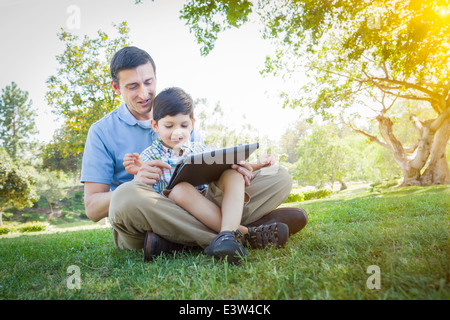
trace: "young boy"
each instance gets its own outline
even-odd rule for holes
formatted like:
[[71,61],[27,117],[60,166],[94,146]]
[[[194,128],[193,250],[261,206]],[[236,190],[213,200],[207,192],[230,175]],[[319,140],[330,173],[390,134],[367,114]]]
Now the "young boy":
[[[128,173],[136,174],[144,161],[161,160],[170,164],[173,169],[164,169],[160,178],[153,186],[154,191],[163,194],[187,211],[212,230],[218,232],[218,236],[212,240],[210,244],[205,250],[206,254],[219,258],[228,258],[232,263],[247,255],[243,242],[254,248],[260,248],[270,246],[283,246],[287,240],[289,232],[287,225],[281,223],[249,228],[240,225],[244,203],[249,198],[245,191],[245,182],[243,176],[234,169],[226,170],[217,181],[206,185],[195,187],[185,181],[175,185],[170,191],[166,189],[178,161],[189,154],[202,152],[209,149],[202,143],[189,142],[189,138],[195,122],[192,98],[180,88],[170,88],[163,91],[155,98],[153,106],[153,117],[151,124],[154,131],[161,135],[158,139],[140,155],[136,153],[125,155],[123,164]],[[251,165],[254,171],[273,164],[275,158],[269,154],[260,158],[257,164]],[[223,191],[223,198],[221,203],[216,203],[208,197],[208,188],[217,188]]]

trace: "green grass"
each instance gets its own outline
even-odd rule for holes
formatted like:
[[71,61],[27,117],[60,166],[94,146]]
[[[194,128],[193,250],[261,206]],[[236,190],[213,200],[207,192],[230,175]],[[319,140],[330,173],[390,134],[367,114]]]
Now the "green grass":
[[[12,237],[0,237],[0,299],[446,299],[450,299],[450,186],[432,187],[414,187],[385,190],[378,192],[341,193],[325,200],[316,200],[290,204],[305,207],[309,214],[309,222],[306,228],[291,238],[284,249],[250,250],[247,260],[236,266],[212,260],[201,252],[185,252],[161,256],[151,263],[143,263],[143,251],[121,251],[114,248],[110,228],[43,234],[29,234]],[[81,289],[67,289],[67,267],[77,265],[81,272]],[[368,278],[367,267],[377,265],[380,269],[381,288],[371,290],[365,285]]]

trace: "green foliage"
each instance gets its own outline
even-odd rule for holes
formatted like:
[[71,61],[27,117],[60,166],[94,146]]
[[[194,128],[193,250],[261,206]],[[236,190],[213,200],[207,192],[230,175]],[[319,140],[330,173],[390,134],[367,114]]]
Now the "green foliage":
[[329,108],[346,108],[355,103],[364,104],[360,97],[365,97],[370,100],[382,93],[428,101],[434,104],[433,99],[446,92],[442,85],[446,84],[450,74],[448,61],[447,48],[450,39],[449,14],[441,14],[443,6],[435,2],[422,0],[418,1],[372,1],[368,3],[357,1],[296,1],[286,0],[275,4],[269,0],[260,0],[258,13],[264,25],[264,36],[273,40],[278,48],[277,54],[267,59],[265,72],[282,74],[286,76],[295,74],[300,66],[306,69],[311,82],[297,92],[287,92],[284,96],[286,105],[312,107],[316,112],[328,117],[335,117]]
[[219,33],[231,27],[238,27],[248,21],[248,15],[251,11],[252,3],[247,0],[233,1],[235,0],[219,0],[215,1],[205,0],[192,0],[184,5],[180,18],[187,20],[186,24],[190,26],[190,31],[194,33],[198,43],[202,45],[201,50],[201,55],[206,55],[211,52],[217,39]]
[[10,225],[0,226],[0,235],[6,234],[14,232],[24,233],[31,232],[39,232],[47,230],[50,224],[37,221],[32,221],[34,222],[28,222],[15,226]]
[[11,226],[7,225],[2,225],[4,226],[0,226],[0,235],[8,234],[9,233],[13,231],[15,229]]
[[334,192],[330,189],[324,189],[326,188],[322,189],[308,191],[297,193],[290,193],[290,194],[284,203],[297,202],[305,201],[310,200],[327,198],[331,196]]
[[28,92],[20,89],[15,82],[13,82],[2,90],[2,94],[0,97],[0,141],[2,141],[3,146],[13,159],[22,158],[20,155],[26,148],[29,143],[29,138],[36,133],[35,122],[36,112],[32,107],[32,101],[28,99]]
[[76,156],[83,151],[85,142],[89,128],[96,121],[117,107],[121,102],[116,95],[111,86],[109,63],[114,53],[128,44],[128,29],[126,21],[116,26],[118,35],[114,38],[99,30],[96,38],[90,38],[86,36],[82,39],[66,31],[61,31],[58,38],[65,43],[65,51],[56,57],[60,66],[56,74],[48,78],[47,83],[48,90],[46,94],[47,103],[52,107],[54,113],[65,121],[64,125],[55,133],[54,140],[44,149],[43,158],[48,158],[55,155],[64,158],[70,155]]
[[62,172],[58,172],[47,170],[42,170],[37,176],[37,182],[38,192],[39,196],[44,197],[48,203],[52,213],[53,213],[53,203],[65,197],[68,191],[66,187],[72,182],[69,179],[68,175]]
[[60,141],[59,137],[63,138],[68,133],[63,130],[57,130],[54,136],[55,140],[47,144],[41,148],[42,165],[42,169],[47,170],[62,172],[69,172],[73,174],[78,173],[81,169],[82,153],[78,153],[74,155],[70,154],[67,154],[65,148],[61,149]]
[[310,126],[306,122],[298,120],[291,124],[287,125],[287,129],[280,139],[280,152],[286,155],[285,161],[291,163],[295,163],[298,159],[297,147],[299,140],[306,136],[308,130]]
[[339,137],[339,131],[337,127],[333,125],[325,125],[323,126],[315,126],[311,134],[299,142],[297,148],[298,156],[297,167],[297,171],[294,178],[301,180],[306,184],[312,185],[329,182],[332,184],[336,181],[342,181],[349,177],[357,167],[358,160],[359,160],[348,141]]
[[[17,223],[34,222],[32,221],[48,222],[53,226],[58,226],[74,223],[87,223],[90,221],[85,214],[84,197],[84,192],[81,186],[77,184],[74,186],[74,181],[65,180],[63,176],[58,186],[61,190],[55,191],[54,195],[49,196],[54,199],[50,204],[44,195],[40,195],[38,200],[32,208],[26,208],[19,210],[12,208],[7,209],[3,215],[3,219],[6,225],[16,225]],[[48,191],[43,192],[48,194]],[[60,195],[66,195],[63,197]]]
[[238,128],[232,128],[232,116],[224,110],[218,101],[215,106],[211,106],[210,102],[205,99],[196,99],[195,104],[195,115],[197,120],[196,124],[201,134],[205,144],[219,148],[238,144],[246,142],[254,142],[258,138],[255,133],[257,130],[249,124]]
[[304,200],[320,199],[330,197],[333,193],[331,189],[321,189],[317,190],[309,191],[303,193]]
[[288,197],[284,202],[284,203],[299,202],[303,201],[305,200],[302,193],[290,193]]
[[48,223],[44,223],[37,221],[33,221],[35,222],[29,222],[19,225],[14,229],[22,233],[29,232],[36,232],[45,231],[48,227],[49,226]]
[[391,187],[396,186],[399,184],[398,180],[394,179],[393,180],[379,181],[373,182],[375,183],[370,184],[371,189],[369,190],[372,192],[375,190],[386,189]]
[[[281,95],[285,106],[298,108],[308,114],[311,120],[318,115],[325,119],[347,123],[357,132],[362,134],[391,151],[404,171],[405,178],[411,184],[448,182],[448,165],[438,160],[445,151],[447,136],[434,143],[432,149],[427,148],[428,131],[442,133],[449,127],[448,116],[450,112],[449,87],[450,67],[448,49],[450,41],[450,16],[447,2],[419,0],[400,1],[394,0],[357,1],[259,0],[256,4],[242,11],[241,22],[245,22],[250,16],[259,18],[262,34],[276,46],[276,52],[266,59],[265,69],[261,73],[282,77],[289,84]],[[415,145],[419,146],[414,153],[394,136],[388,112],[397,107],[400,99],[423,102],[422,108],[433,112],[437,118],[430,120],[416,117],[414,124],[420,133]],[[213,10],[207,10],[193,1],[187,5],[187,14],[181,16],[195,33],[199,43],[207,43],[210,49],[219,32],[233,25],[229,20],[220,18],[231,9],[218,6]],[[354,127],[357,118],[370,118],[379,122],[382,139]],[[202,18],[211,21],[215,20],[222,24],[209,33],[206,25],[197,24]],[[420,171],[425,165],[428,158],[431,164],[421,177],[412,170]],[[221,1],[236,9],[239,5],[226,1]],[[401,122],[410,121],[404,117]],[[367,113],[360,107],[366,107]],[[204,55],[210,50],[203,50]]]
[[[19,164],[14,163],[7,153],[3,148],[0,148],[0,219],[3,210],[8,206],[13,206],[18,209],[32,206],[38,199],[35,185],[36,181],[34,177],[18,165]],[[1,224],[1,218],[0,220],[0,226]]]

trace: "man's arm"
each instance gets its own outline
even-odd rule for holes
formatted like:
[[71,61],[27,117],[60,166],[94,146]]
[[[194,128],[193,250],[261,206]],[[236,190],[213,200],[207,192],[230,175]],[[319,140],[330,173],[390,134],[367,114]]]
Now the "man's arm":
[[275,163],[275,158],[273,155],[267,154],[262,156],[258,159],[258,160],[256,164],[250,164],[254,172],[255,171],[259,170],[262,168],[274,165]]
[[[110,186],[106,184],[89,182],[84,182],[84,198],[86,214],[89,219],[96,222],[108,216],[110,200],[113,191],[110,191]],[[162,168],[171,169],[170,165],[160,160],[153,160],[155,161],[144,162],[141,166],[134,180],[142,182],[149,185],[155,184],[162,174]]]
[[96,222],[108,216],[109,206],[112,193],[110,190],[110,186],[106,184],[89,182],[84,182],[84,199],[86,214],[89,219]]

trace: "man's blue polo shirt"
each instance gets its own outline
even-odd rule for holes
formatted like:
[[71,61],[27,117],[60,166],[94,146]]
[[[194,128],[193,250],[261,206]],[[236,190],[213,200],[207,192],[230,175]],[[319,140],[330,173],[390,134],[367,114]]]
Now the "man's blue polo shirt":
[[[145,149],[152,144],[159,134],[155,133],[151,127],[138,122],[128,109],[124,103],[117,108],[92,125],[89,130],[85,146],[82,163],[81,178],[81,182],[90,182],[101,183],[110,185],[110,189],[113,190],[122,183],[133,180],[133,175],[127,173],[123,165],[123,158],[126,153],[140,153]],[[202,141],[199,133],[194,129],[191,135],[191,141]]]

